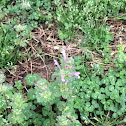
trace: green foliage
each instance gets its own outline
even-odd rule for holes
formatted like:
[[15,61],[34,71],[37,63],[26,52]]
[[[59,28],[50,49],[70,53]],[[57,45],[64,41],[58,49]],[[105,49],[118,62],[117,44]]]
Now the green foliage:
[[21,80],[15,82],[15,87],[16,87],[18,91],[22,91],[23,87],[21,83]]
[[9,126],[7,125],[11,126],[11,122],[10,124],[6,119],[2,118],[2,115],[0,115],[0,125],[3,126]]
[[57,122],[56,126],[66,126],[70,125],[71,126],[81,126],[81,124],[77,121],[75,121],[75,117],[74,117],[70,115],[64,116],[66,115],[61,115],[63,116],[58,116],[57,118]]
[[[4,115],[3,116],[3,118],[1,115],[0,120],[0,124],[3,125],[10,125],[10,126],[14,124],[16,125],[18,124],[26,126],[28,126],[28,125],[33,123],[34,124],[41,125],[43,120],[42,119],[39,114],[35,113],[36,112],[32,111],[36,109],[36,106],[31,103],[33,102],[28,102],[27,99],[23,98],[22,94],[20,93],[15,92],[16,90],[9,84],[2,83],[4,84],[0,85],[0,90],[1,88],[0,93],[1,91],[0,100],[0,114]],[[21,92],[22,89],[22,85],[19,85],[18,88],[21,93],[22,91]],[[17,86],[17,84],[21,84],[19,80],[16,84]]]
[[60,115],[57,117],[57,121],[56,126],[60,126],[58,125],[63,126],[68,126],[66,125],[75,126],[81,126],[80,122],[77,120],[78,116],[76,113],[76,111],[73,106],[73,102],[74,98],[72,96],[68,101],[67,106],[66,103],[63,101],[59,101],[57,105],[58,105],[59,112],[60,110],[62,113],[62,115]]
[[15,93],[13,97],[13,99],[10,105],[12,106],[12,111],[8,116],[8,120],[14,124],[18,123],[19,124],[23,122],[23,121],[28,119],[30,117],[26,117],[25,113],[26,113],[28,105],[29,104],[24,102],[26,101],[23,99],[22,98],[21,94],[17,93]]
[[[84,120],[93,114],[99,116],[104,116],[108,113],[105,112],[113,112],[113,114],[112,116],[115,124],[114,125],[117,123],[117,118],[121,116],[126,112],[126,106],[125,108],[126,99],[125,101],[126,95],[126,73],[124,59],[122,63],[121,61],[122,67],[120,68],[121,67],[117,68],[120,70],[114,70],[113,68],[109,68],[109,69],[106,75],[103,74],[103,71],[101,67],[100,66],[97,70],[95,66],[91,73],[88,68],[87,70],[86,67],[84,72],[84,66],[82,67],[77,67],[82,65],[84,61],[80,59],[82,58],[79,56],[80,57],[76,57],[75,64],[78,66],[76,67],[79,71],[83,71],[81,72],[81,76],[85,71],[87,73],[87,77],[84,77],[79,80],[77,80],[74,82],[73,82],[76,86],[77,94],[76,92],[77,97],[73,100],[75,100],[74,107],[75,108],[79,110],[81,115],[81,119]],[[87,123],[90,123],[90,120],[87,119]],[[112,119],[110,122],[111,125],[112,121]],[[119,64],[120,64],[120,62],[116,62]]]
[[1,84],[5,81],[5,77],[4,74],[0,74],[0,84]]
[[28,74],[25,78],[27,84],[31,86],[35,85],[34,84],[34,81],[38,81],[40,77],[39,76],[39,75],[35,73],[36,74],[31,75],[33,74]]
[[14,45],[15,36],[16,38],[15,32],[11,25],[6,24],[2,24],[1,22],[0,29],[0,68],[2,68],[6,66],[10,66],[16,63],[17,61],[18,59],[19,61],[20,55],[19,50],[15,44]]
[[[56,77],[56,81],[54,82],[50,82],[50,83],[45,79],[44,78],[40,79],[39,75],[35,73],[36,74],[28,74],[25,78],[26,82],[31,88],[27,90],[28,92],[26,98],[22,95],[23,91],[23,87],[20,80],[16,82],[13,88],[11,85],[4,83],[6,77],[2,74],[0,74],[0,84],[1,82],[0,89],[1,94],[0,97],[1,100],[0,105],[1,111],[0,113],[5,116],[5,119],[1,117],[3,121],[4,120],[7,119],[7,122],[17,125],[23,125],[28,126],[29,124],[42,125],[44,126],[49,125],[53,126],[56,123],[57,126],[60,125],[64,125],[79,126],[81,125],[79,121],[77,120],[78,116],[75,113],[74,109],[69,108],[73,105],[73,98],[74,88],[72,84],[72,80],[73,82],[76,78],[80,78],[79,74],[81,73],[75,71],[74,67],[74,59],[72,58],[67,58],[65,52],[65,50],[62,51],[63,57],[61,60],[61,68],[60,66],[56,60],[54,60],[58,68],[52,77]],[[41,115],[34,111],[38,105],[43,106]],[[15,91],[15,87],[14,89],[15,86],[17,88]],[[20,93],[16,93],[18,92],[16,91],[21,92]],[[6,111],[6,113],[2,112]],[[1,120],[1,124],[3,123]],[[66,121],[66,123],[63,122]]]
[[125,12],[125,1],[116,0],[110,0],[112,1],[106,0],[103,1],[99,0],[96,1],[92,0],[84,1],[80,0],[76,1],[68,0],[64,2],[63,7],[61,2],[57,0],[54,1],[57,6],[55,14],[56,19],[58,26],[59,29],[60,27],[60,31],[58,32],[59,36],[59,38],[64,39],[67,41],[69,36],[75,38],[73,37],[77,37],[78,32],[80,36],[80,34],[83,36],[81,44],[81,46],[90,48],[91,49],[102,50],[113,40],[113,36],[112,35],[109,31],[110,31],[110,27],[106,25],[107,16],[108,17],[110,17],[118,15],[118,13],[121,9],[122,10]]
[[[43,9],[45,9],[49,11],[51,7],[51,1],[49,0],[34,0],[29,2],[29,1],[24,0],[24,2],[21,0],[16,1],[16,0],[13,1],[9,0],[4,0],[0,1],[1,8],[0,9],[1,14],[0,15],[0,56],[0,68],[11,67],[11,66],[16,64],[18,60],[23,58],[23,57],[20,53],[20,49],[21,51],[22,47],[26,47],[28,42],[31,38],[30,31],[38,26],[38,21],[41,22],[48,20],[50,20],[50,17],[48,13],[48,15],[44,15],[38,10]],[[9,15],[8,18],[5,16]]]
[[61,39],[65,39],[69,36],[67,34],[63,34],[61,30],[58,31],[59,37]]
[[48,88],[49,84],[46,79],[41,79],[38,81],[37,82],[36,86],[35,84],[36,93],[35,91],[37,101],[38,103],[45,104],[52,100],[53,100],[52,93],[52,91]]
[[[22,54],[20,53],[21,49],[24,49],[32,38],[30,33],[33,29],[38,27],[42,23],[54,22],[58,24],[58,30],[59,38],[67,41],[80,35],[82,36],[82,41],[78,44],[85,48],[83,51],[84,55],[71,58],[66,57],[65,50],[62,50],[63,57],[60,61],[60,65],[55,59],[54,61],[57,68],[52,75],[52,81],[50,82],[36,74],[29,74],[25,77],[26,83],[22,85],[21,80],[15,82],[13,86],[7,83],[4,83],[6,77],[2,74],[0,74],[0,125],[9,126],[15,125],[26,126],[32,125],[43,126],[81,126],[80,119],[84,121],[87,124],[91,123],[94,125],[100,125],[106,126],[115,125],[125,122],[126,118],[119,122],[118,121],[118,117],[123,117],[126,113],[126,106],[125,108],[126,100],[126,61],[125,46],[123,46],[120,39],[120,45],[118,46],[117,59],[115,59],[114,64],[117,68],[109,68],[106,74],[101,64],[97,64],[92,62],[93,57],[92,53],[88,49],[97,51],[99,53],[103,55],[103,61],[106,65],[114,58],[110,55],[111,50],[109,46],[110,41],[113,41],[113,37],[110,31],[110,27],[106,25],[107,18],[116,17],[125,21],[125,17],[119,17],[118,12],[121,11],[126,12],[125,4],[125,0],[96,0],[98,1],[90,0],[34,0],[30,1],[14,0],[1,0],[0,3],[1,6],[0,11],[0,68],[5,68],[14,65],[18,60],[23,58]],[[94,124],[90,119],[98,121]]]
[[[81,126],[80,122],[77,120],[78,118],[77,112],[79,111],[81,120],[84,120],[86,124],[90,123],[94,124],[90,119],[91,117],[98,122],[97,125],[114,125],[120,123],[116,120],[125,114],[126,110],[125,104],[126,102],[126,70],[122,67],[115,71],[113,68],[109,68],[108,72],[104,76],[103,69],[98,65],[94,65],[93,69],[89,73],[89,69],[85,67],[83,56],[76,56],[75,59],[66,57],[65,50],[62,51],[63,56],[60,66],[56,60],[54,61],[57,66],[56,72],[53,74],[52,79],[56,76],[56,82],[49,82],[43,78],[41,79],[38,74],[28,74],[25,78],[27,84],[31,87],[28,91],[26,99],[21,93],[17,93],[17,89],[19,92],[23,92],[23,87],[20,81],[15,82],[16,91],[11,85],[4,83],[5,77],[3,74],[0,74],[1,85],[0,90],[1,93],[0,98],[0,112],[4,117],[1,116],[0,124],[18,124],[27,126],[31,124],[40,125],[46,126],[47,124],[53,126],[54,124],[58,126],[65,126],[69,125],[74,126]],[[42,109],[41,114],[34,111],[37,106],[44,106],[40,108]],[[112,120],[108,114],[106,122],[104,117],[108,112],[112,112]],[[119,51],[123,52],[120,45]],[[81,72],[75,72],[75,68]],[[95,117],[91,116],[95,114]],[[96,118],[100,116],[100,119]],[[124,62],[120,64],[124,64]]]

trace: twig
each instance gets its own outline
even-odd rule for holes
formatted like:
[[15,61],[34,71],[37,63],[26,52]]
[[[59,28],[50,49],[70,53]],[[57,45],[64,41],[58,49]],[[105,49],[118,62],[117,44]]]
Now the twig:
[[31,47],[39,56],[43,62],[46,69],[47,75],[47,81],[48,79],[48,70],[46,65],[42,57],[41,56],[36,50],[30,43],[28,43]]
[[31,62],[31,75],[32,73],[32,60]]
[[18,77],[16,75],[7,68],[6,67],[7,71],[11,72],[9,73],[11,74],[16,77]]

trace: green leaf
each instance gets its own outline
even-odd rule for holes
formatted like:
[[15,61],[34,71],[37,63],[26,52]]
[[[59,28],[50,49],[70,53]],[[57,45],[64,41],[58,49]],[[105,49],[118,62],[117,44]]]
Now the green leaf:
[[64,36],[61,30],[58,31],[59,37],[60,39],[64,39]]
[[115,85],[116,79],[116,77],[112,75],[110,75],[109,78],[110,83],[113,85]]
[[93,99],[97,99],[97,94],[96,93],[92,93],[92,97]]
[[89,107],[91,105],[90,102],[86,102],[86,106]]
[[7,92],[14,89],[13,88],[10,84],[5,83],[1,85],[0,86],[0,92],[2,93]]
[[90,99],[90,95],[89,94],[85,94],[85,99]]
[[28,74],[25,78],[27,84],[31,86],[35,85],[34,84],[34,79],[32,74]]
[[51,124],[49,119],[47,119],[43,122],[43,126],[50,126]]
[[57,106],[59,110],[60,111],[61,111],[65,108],[66,102],[64,101],[59,101],[57,102]]
[[94,100],[92,100],[92,106],[93,104],[94,108],[98,108],[99,106],[99,104]]
[[79,105],[82,105],[78,102],[77,102],[74,104],[74,108],[78,109],[82,107]]
[[117,118],[118,116],[118,114],[117,113],[113,113],[112,117]]
[[120,53],[118,53],[118,62],[120,63],[124,63],[124,59],[122,54]]
[[35,95],[35,90],[32,88],[31,87],[28,91],[28,94],[27,95],[29,100],[35,100],[36,96]]
[[21,80],[15,82],[15,86],[18,90],[22,90],[23,88],[22,83],[21,85]]
[[114,86],[112,85],[110,85],[109,88],[110,91],[113,91],[114,90]]
[[5,77],[4,74],[0,74],[0,84],[1,84],[5,81]]
[[34,74],[33,75],[34,81],[38,81],[40,78],[40,76],[36,73]]
[[13,96],[13,95],[12,91],[8,91],[8,93],[7,91],[5,95],[7,99],[11,99]]
[[122,101],[123,100],[119,97],[115,99],[117,101],[115,102],[121,103]]
[[26,42],[24,41],[20,43],[20,46],[25,47],[27,46]]
[[103,94],[105,91],[105,89],[104,88],[100,88],[100,90]]
[[99,94],[98,96],[98,100],[99,99],[101,100],[105,98],[105,95],[103,94]]

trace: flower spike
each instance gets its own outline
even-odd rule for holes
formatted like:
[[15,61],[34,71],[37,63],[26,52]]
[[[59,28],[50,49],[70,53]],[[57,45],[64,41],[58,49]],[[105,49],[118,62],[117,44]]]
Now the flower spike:
[[55,65],[57,65],[57,67],[61,70],[59,63],[58,64],[57,60],[54,60]]
[[64,58],[64,62],[67,62],[66,58],[66,54],[64,49],[60,52],[62,53]]
[[75,75],[76,77],[77,75],[78,79],[80,78],[79,74],[81,73],[79,72],[75,72],[75,73],[71,75],[71,77]]
[[65,67],[68,68],[67,64]]
[[63,74],[61,74],[61,78],[63,82],[65,82],[65,78],[64,80],[65,75]]

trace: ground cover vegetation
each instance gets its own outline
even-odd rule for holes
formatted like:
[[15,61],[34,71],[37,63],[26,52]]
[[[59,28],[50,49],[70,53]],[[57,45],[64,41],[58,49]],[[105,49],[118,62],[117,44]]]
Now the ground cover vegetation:
[[[126,0],[46,0],[1,0],[0,3],[0,126],[33,126],[31,125],[39,126],[86,126],[84,125],[93,126],[107,126],[126,125],[126,45]],[[117,30],[113,32],[114,24],[113,26],[109,24],[110,19],[117,22],[121,22],[121,26],[119,28],[119,33],[117,36]],[[14,70],[24,64],[28,64],[25,68],[24,72],[20,72],[18,76]],[[46,65],[50,59],[51,61],[51,68],[53,68],[53,73]],[[42,64],[44,69],[42,72],[40,66]],[[12,78],[18,78],[11,83]],[[39,61],[43,62],[39,65]],[[30,63],[30,71],[28,69]],[[33,67],[35,67],[34,73],[33,71]],[[40,70],[43,75],[40,75]],[[43,77],[44,73],[47,75]],[[69,51],[73,48],[72,52]],[[38,68],[39,71],[35,70]]]

